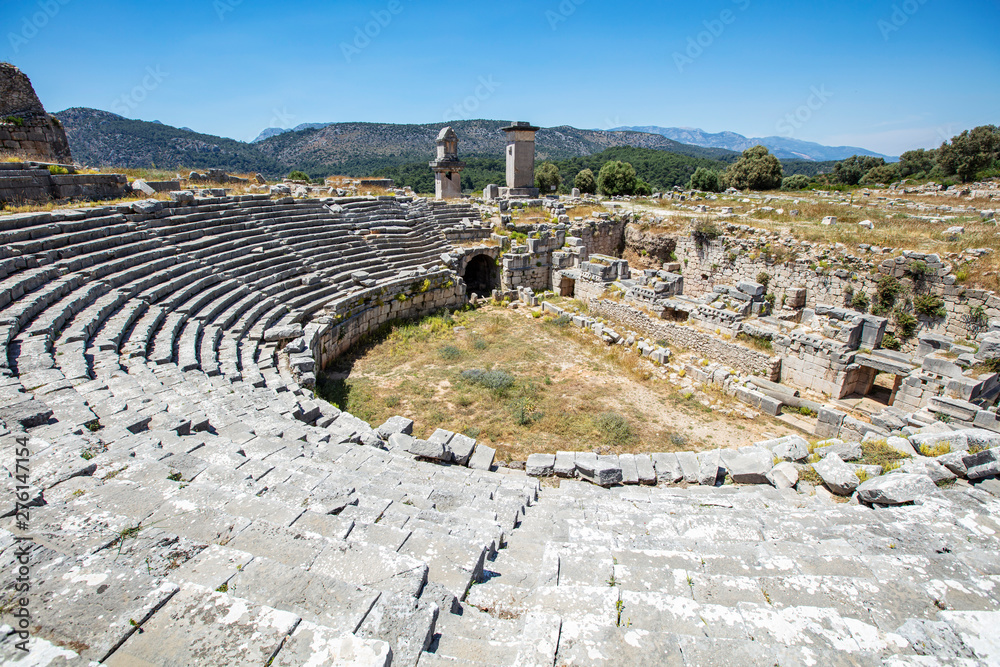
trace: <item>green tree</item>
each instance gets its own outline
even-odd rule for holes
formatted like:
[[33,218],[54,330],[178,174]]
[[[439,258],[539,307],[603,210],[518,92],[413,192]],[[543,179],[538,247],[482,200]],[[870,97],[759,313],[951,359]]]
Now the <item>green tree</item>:
[[759,145],[744,151],[741,157],[725,171],[723,185],[743,190],[774,190],[782,185],[782,169],[780,161],[774,156],[770,154],[766,147]]
[[1000,156],[1000,128],[992,125],[987,125],[964,131],[960,135],[953,137],[950,143],[943,143],[938,152],[938,165],[946,175],[958,175],[964,183],[974,180],[979,171],[993,164]]
[[811,181],[808,177],[802,174],[796,174],[791,176],[784,178],[781,185],[781,189],[786,191],[795,190],[801,190],[809,186]]
[[918,149],[905,152],[901,155],[899,165],[899,171],[900,177],[905,178],[918,175],[927,175],[934,170],[936,165],[937,151],[933,150]]
[[648,196],[652,195],[652,189],[650,185],[645,181],[638,178],[634,192],[636,196]]
[[718,172],[704,167],[698,167],[692,176],[688,184],[688,189],[698,190],[706,192],[720,192],[720,181]]
[[536,175],[535,179],[536,187],[544,194],[556,191],[561,184],[562,180],[559,169],[556,165],[550,162],[545,162],[536,169]]
[[304,172],[299,170],[295,170],[288,174],[288,180],[298,181],[302,181],[311,182],[311,178]]
[[618,161],[607,162],[601,169],[598,178],[598,188],[601,193],[608,196],[632,195],[635,191],[638,179],[635,168],[631,164]]
[[892,163],[875,167],[868,171],[859,183],[866,185],[875,184],[890,184],[900,179],[899,164]]
[[593,171],[590,169],[583,169],[575,176],[574,187],[579,189],[583,194],[595,194],[597,191],[597,183]]
[[839,162],[835,165],[831,178],[834,183],[839,183],[849,185],[857,185],[871,169],[883,166],[886,164],[884,159],[870,156],[862,156],[856,155]]

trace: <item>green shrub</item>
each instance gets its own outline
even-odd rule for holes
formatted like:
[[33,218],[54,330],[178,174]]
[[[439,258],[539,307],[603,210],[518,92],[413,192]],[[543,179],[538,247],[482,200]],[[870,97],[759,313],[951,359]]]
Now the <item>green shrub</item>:
[[770,284],[771,276],[766,272],[759,272],[756,277],[756,282],[760,284],[764,287],[764,291],[767,292]]
[[887,312],[895,306],[896,300],[903,291],[903,286],[894,276],[883,276],[878,281],[876,290],[877,300],[877,304],[883,312]]
[[24,127],[24,121],[22,118],[15,116],[4,116],[0,121],[5,124],[11,124],[20,127]]
[[717,226],[712,222],[708,220],[698,220],[695,224],[692,235],[696,242],[700,243],[713,240],[720,236],[721,232]]
[[288,174],[288,180],[299,181],[311,182],[309,175],[302,171],[298,170],[295,170]]
[[650,185],[645,181],[638,178],[634,192],[636,196],[648,196],[652,195],[652,189]]
[[810,180],[808,177],[802,174],[797,174],[787,177],[782,180],[781,189],[787,191],[802,190],[809,186]]
[[509,403],[507,407],[515,423],[519,426],[528,426],[541,419],[544,415],[536,409],[533,401],[526,397],[518,397]]
[[595,426],[601,434],[602,444],[609,447],[622,447],[630,445],[635,441],[637,436],[628,419],[618,413],[606,412],[599,415],[595,420]]
[[688,189],[697,190],[707,192],[720,192],[720,177],[717,171],[704,167],[698,167],[687,184]]
[[48,165],[48,171],[53,175],[67,175],[69,172],[67,168],[56,165]]
[[501,395],[513,388],[516,383],[516,378],[512,375],[504,371],[496,370],[485,371],[474,369],[461,372],[462,379],[478,385],[496,394]]
[[894,351],[898,351],[902,348],[901,342],[893,335],[888,333],[884,335],[883,340],[881,346],[885,349]]
[[914,298],[913,305],[915,312],[925,316],[938,319],[942,319],[947,316],[947,312],[945,308],[943,299],[933,294],[921,294]]
[[597,191],[597,183],[593,171],[590,169],[582,169],[576,176],[574,182],[574,187],[579,189],[584,194],[595,194]]
[[928,272],[928,268],[926,263],[920,260],[914,260],[908,268],[908,271],[911,276],[917,279],[924,277]]
[[564,314],[550,321],[551,324],[560,328],[568,326],[572,323],[572,317]]
[[445,360],[451,361],[459,359],[462,355],[461,350],[453,345],[447,345],[439,348],[438,352],[440,357]]
[[896,310],[895,317],[897,332],[903,340],[909,340],[915,333],[918,325],[918,321],[913,315],[901,310]]
[[863,313],[867,312],[870,305],[870,300],[867,294],[859,291],[853,295],[850,305],[853,309]]

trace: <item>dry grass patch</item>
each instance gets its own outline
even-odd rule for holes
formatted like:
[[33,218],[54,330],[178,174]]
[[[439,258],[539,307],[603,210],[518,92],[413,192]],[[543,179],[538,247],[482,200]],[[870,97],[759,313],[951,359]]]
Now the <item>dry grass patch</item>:
[[415,420],[414,436],[427,438],[438,427],[462,433],[496,447],[501,460],[524,460],[530,453],[568,450],[610,453],[694,450],[750,443],[753,437],[742,424],[722,420],[694,396],[680,396],[675,386],[658,377],[654,364],[618,347],[610,349],[595,337],[570,325],[567,318],[532,319],[517,311],[489,307],[448,316],[437,316],[384,329],[343,358],[322,379],[317,394],[376,426],[397,413]]

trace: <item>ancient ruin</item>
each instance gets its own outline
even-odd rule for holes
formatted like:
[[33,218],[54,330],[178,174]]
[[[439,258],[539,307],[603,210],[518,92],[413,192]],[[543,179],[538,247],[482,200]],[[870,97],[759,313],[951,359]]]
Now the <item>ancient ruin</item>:
[[458,139],[454,130],[450,127],[444,127],[437,137],[437,158],[430,165],[435,174],[435,184],[436,200],[461,198],[461,172],[465,165],[458,159]]
[[0,63],[0,144],[5,152],[13,152],[26,158],[59,163],[73,163],[64,129],[55,118],[47,114],[36,94],[27,76],[16,67],[8,63]]
[[[1000,296],[960,286],[954,270],[961,259],[894,249],[796,242],[754,224],[762,209],[802,205],[749,194],[660,193],[648,202],[557,196],[539,199],[533,180],[535,127],[515,122],[508,130],[508,186],[479,200],[437,201],[408,194],[365,196],[329,186],[230,182],[240,190],[133,183],[134,198],[111,204],[0,215],[0,441],[6,454],[0,551],[5,577],[0,653],[6,664],[535,665],[592,664],[883,665],[996,664],[999,590],[1000,382],[990,362],[1000,358]],[[773,417],[800,434],[746,442],[739,448],[621,452],[578,441],[507,465],[492,443],[401,416],[370,424],[314,395],[318,374],[381,327],[435,313],[477,306],[514,309],[584,331],[600,347],[621,350],[710,410],[730,400],[751,420]],[[905,289],[930,296],[911,337],[853,297]],[[457,135],[447,127],[438,136],[437,198],[455,200],[460,193]],[[1000,191],[993,186],[961,205],[991,220]],[[26,599],[15,588],[21,565],[32,589]],[[872,207],[886,206],[890,193],[871,192]],[[668,212],[685,223],[664,232]]]

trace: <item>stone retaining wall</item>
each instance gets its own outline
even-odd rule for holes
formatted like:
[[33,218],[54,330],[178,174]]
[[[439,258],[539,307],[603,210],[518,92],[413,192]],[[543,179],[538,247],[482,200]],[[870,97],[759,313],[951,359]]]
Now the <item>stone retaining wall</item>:
[[772,358],[765,353],[721,340],[711,335],[692,328],[654,319],[641,311],[624,304],[606,300],[590,300],[589,305],[590,313],[622,324],[623,326],[644,334],[655,340],[664,340],[671,344],[697,352],[707,358],[732,368],[744,374],[760,376],[776,382],[780,380],[781,368],[781,359],[777,357]]
[[337,299],[326,306],[321,315],[305,328],[306,340],[320,369],[324,368],[368,334],[387,322],[421,317],[441,309],[462,307],[466,302],[466,285],[450,270],[440,270],[420,276],[402,278]]
[[0,163],[0,202],[21,203],[26,202],[71,199],[84,200],[111,200],[124,197],[131,193],[127,179],[124,175],[110,174],[51,174],[48,168],[34,163]]

